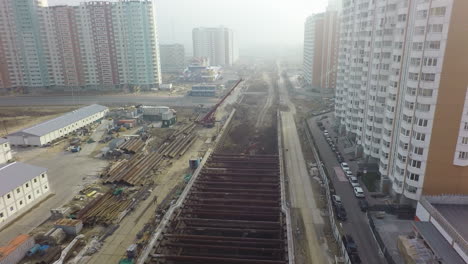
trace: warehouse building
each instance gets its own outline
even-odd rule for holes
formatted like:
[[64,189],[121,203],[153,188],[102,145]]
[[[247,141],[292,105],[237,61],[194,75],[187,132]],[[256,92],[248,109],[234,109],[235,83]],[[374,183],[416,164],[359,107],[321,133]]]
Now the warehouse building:
[[32,127],[13,133],[7,136],[8,140],[11,145],[32,146],[42,146],[64,136],[68,135],[73,132],[94,122],[103,118],[108,111],[107,107],[95,104],[84,107],[61,116],[36,125]]
[[0,227],[11,221],[21,213],[30,208],[35,204],[45,198],[50,191],[50,189],[47,174],[47,169],[19,162],[9,163],[11,164],[0,165]]
[[1,164],[5,163],[12,159],[12,154],[10,145],[8,141],[9,140],[3,139],[5,138],[0,138],[0,164]]

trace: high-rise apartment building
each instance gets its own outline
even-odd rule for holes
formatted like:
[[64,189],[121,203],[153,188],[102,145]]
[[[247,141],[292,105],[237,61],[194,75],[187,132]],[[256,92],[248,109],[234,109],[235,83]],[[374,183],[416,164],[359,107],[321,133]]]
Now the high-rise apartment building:
[[338,16],[339,12],[335,9],[329,9],[325,12],[309,16],[306,20],[304,27],[304,39],[303,62],[303,73],[306,85],[314,89],[318,89],[326,92],[336,88],[336,73],[338,50],[338,36],[339,23]]
[[45,50],[43,40],[44,32],[42,12],[48,1],[12,0],[0,0],[0,32],[0,89],[5,88],[16,88],[27,87],[36,88],[48,86],[49,82]]
[[203,27],[199,28],[195,28],[192,32],[194,57],[205,57],[209,58],[211,65],[231,65],[236,62],[239,56],[238,53],[237,39],[233,30],[224,27],[214,28],[206,28]]
[[466,194],[468,190],[468,79],[468,19],[464,13],[468,8],[468,2],[463,0],[398,0],[380,1],[366,0],[362,1],[344,0],[341,25],[335,113],[339,124],[358,145],[358,149],[368,161],[378,163],[383,183],[391,182],[391,191],[400,202],[414,204],[422,194],[434,195],[447,193],[456,194]]
[[161,68],[162,72],[180,72],[184,69],[185,65],[185,52],[183,44],[161,44],[160,46],[161,64]]
[[0,39],[4,40],[0,44],[0,88],[75,87],[102,89],[136,86],[147,89],[158,86],[161,82],[155,6],[151,0],[139,0],[111,2],[105,1],[84,2],[77,6],[57,6],[47,7],[47,1],[0,0],[0,23],[5,26],[0,28]]
[[303,72],[304,78],[308,86],[314,89],[320,89],[321,69],[320,65],[321,63],[321,59],[322,41],[321,37],[323,33],[323,13],[315,14],[308,17],[304,25],[304,39],[303,62]]

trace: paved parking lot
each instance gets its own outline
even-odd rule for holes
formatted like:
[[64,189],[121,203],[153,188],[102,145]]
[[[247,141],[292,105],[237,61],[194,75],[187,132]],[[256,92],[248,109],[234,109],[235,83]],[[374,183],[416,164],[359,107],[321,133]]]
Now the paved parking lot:
[[[340,166],[333,151],[332,151],[325,138],[322,131],[316,126],[316,121],[320,119],[320,115],[308,120],[307,124],[310,128],[316,145],[320,154],[324,167],[328,173],[334,186],[336,194],[340,196],[347,213],[347,221],[341,223],[346,233],[351,235],[357,244],[359,255],[363,263],[374,264],[387,263],[380,250],[369,225],[367,217],[360,209],[358,203],[358,198],[355,197],[354,192],[349,181],[343,181],[342,177],[338,177],[335,172],[335,168]],[[354,175],[356,175],[357,167],[357,162],[349,162],[349,156],[343,155],[346,161],[349,165]],[[325,127],[329,132],[332,139],[338,136],[331,130],[331,122],[324,120]],[[338,148],[343,154],[343,145],[339,139]],[[366,187],[363,187],[365,194],[367,195]],[[370,199],[368,196],[366,199]]]

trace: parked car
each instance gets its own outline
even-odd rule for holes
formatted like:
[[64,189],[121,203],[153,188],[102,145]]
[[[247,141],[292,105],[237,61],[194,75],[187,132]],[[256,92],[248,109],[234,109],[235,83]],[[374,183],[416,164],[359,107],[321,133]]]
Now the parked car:
[[345,208],[341,205],[337,206],[335,206],[335,213],[338,220],[345,221],[347,220],[347,216]]
[[349,177],[349,181],[353,188],[354,187],[360,187],[360,185],[358,181],[357,177],[351,176],[353,177]]
[[82,151],[81,150],[81,146],[75,146],[71,148],[71,152],[74,153]]
[[354,192],[356,197],[360,198],[364,198],[365,196],[362,188],[360,187],[354,187]]
[[337,161],[341,163],[341,162],[345,161],[344,160],[342,156],[338,156],[337,159]]
[[325,137],[329,136],[329,134],[327,130],[324,130],[323,133]]
[[354,177],[351,171],[349,170],[347,171],[345,171],[345,173],[348,178],[353,177]]
[[336,195],[332,195],[332,202],[334,206],[339,206],[337,205],[341,206],[342,205],[341,198],[340,196]]
[[358,202],[360,208],[362,212],[366,212],[369,206],[367,201],[364,199],[360,199]]
[[343,162],[340,164],[342,169],[345,171],[350,171],[349,165],[345,162]]
[[362,262],[357,252],[354,253],[349,255],[350,259],[352,264],[361,264]]
[[356,253],[357,251],[357,247],[355,242],[351,235],[345,235],[341,237],[345,246],[346,250],[349,254]]

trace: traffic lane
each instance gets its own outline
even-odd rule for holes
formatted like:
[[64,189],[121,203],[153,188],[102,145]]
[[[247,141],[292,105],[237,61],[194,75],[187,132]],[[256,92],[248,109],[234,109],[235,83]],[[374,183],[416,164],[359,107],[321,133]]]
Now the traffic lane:
[[363,263],[375,264],[376,263],[386,263],[379,253],[379,249],[370,229],[366,215],[360,211],[358,204],[358,199],[355,197],[354,192],[349,182],[339,181],[333,170],[334,167],[340,166],[335,156],[325,139],[322,132],[315,123],[316,118],[308,121],[313,136],[316,144],[319,149],[320,155],[333,183],[335,189],[335,193],[340,196],[347,213],[347,221],[342,223],[342,225],[346,233],[351,235],[354,239],[358,248],[359,255]]

